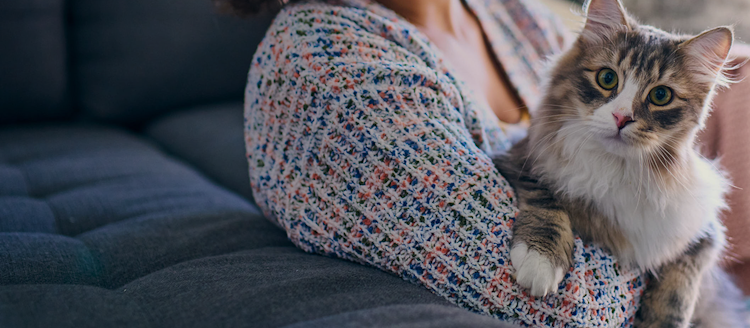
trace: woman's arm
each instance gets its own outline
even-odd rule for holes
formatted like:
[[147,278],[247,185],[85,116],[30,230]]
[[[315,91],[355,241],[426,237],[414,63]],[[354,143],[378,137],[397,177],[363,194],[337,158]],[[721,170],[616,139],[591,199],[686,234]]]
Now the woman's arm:
[[585,248],[578,239],[574,252],[574,267],[565,278],[565,288],[541,301],[533,299],[514,282],[509,259],[510,232],[517,209],[512,205],[514,194],[478,145],[482,132],[466,127],[484,124],[465,107],[464,99],[447,73],[437,70],[431,54],[420,54],[419,40],[401,32],[390,33],[392,21],[351,9],[298,5],[281,12],[258,51],[249,76],[246,103],[246,141],[251,183],[256,201],[267,215],[284,228],[292,241],[304,250],[369,264],[416,282],[464,307],[523,323],[558,322],[597,324],[625,321],[633,315],[642,284],[638,273],[621,270],[607,254],[597,249]]
[[[273,68],[251,72],[246,114],[247,124],[246,135],[252,185],[258,204],[285,229],[296,244],[307,251],[328,254],[370,264],[433,285],[458,289],[457,282],[478,274],[489,280],[504,269],[500,245],[507,243],[510,223],[515,212],[510,189],[485,153],[479,150],[465,124],[465,110],[455,86],[445,77],[411,55],[367,35],[352,35],[327,46],[276,52],[278,48],[290,44],[288,40],[277,40],[268,49]],[[319,36],[297,39],[297,43],[315,42]],[[318,51],[354,55],[329,57]]]

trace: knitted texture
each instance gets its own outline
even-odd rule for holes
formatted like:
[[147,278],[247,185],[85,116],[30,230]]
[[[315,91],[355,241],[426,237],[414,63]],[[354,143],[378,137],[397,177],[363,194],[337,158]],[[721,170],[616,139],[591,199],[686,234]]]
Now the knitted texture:
[[[252,61],[246,95],[246,141],[251,183],[256,201],[266,215],[286,230],[291,241],[306,251],[351,260],[388,271],[423,285],[460,306],[512,322],[534,326],[577,327],[629,326],[644,286],[640,272],[624,270],[604,251],[576,240],[572,268],[567,273],[557,293],[536,299],[515,283],[509,257],[511,229],[517,210],[512,189],[494,167],[487,154],[509,148],[509,141],[491,110],[477,101],[423,34],[390,10],[367,0],[345,0],[337,2],[313,2],[287,6],[276,18]],[[480,21],[496,55],[524,103],[533,107],[539,98],[540,64],[545,54],[560,50],[562,36],[554,32],[557,23],[536,5],[514,0],[479,0],[466,2]]]

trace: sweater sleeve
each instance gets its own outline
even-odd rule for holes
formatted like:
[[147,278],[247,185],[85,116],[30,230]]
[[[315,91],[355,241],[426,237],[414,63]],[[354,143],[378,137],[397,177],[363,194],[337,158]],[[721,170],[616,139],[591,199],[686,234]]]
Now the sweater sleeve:
[[[436,284],[453,271],[452,279],[459,279],[457,266],[464,265],[459,259],[471,257],[490,263],[508,240],[508,227],[516,210],[512,205],[512,192],[505,180],[498,174],[491,161],[476,145],[464,123],[464,115],[457,89],[446,78],[406,52],[372,35],[325,36],[327,40],[319,41],[321,34],[295,39],[292,47],[273,53],[291,42],[286,35],[300,35],[294,26],[269,42],[267,56],[259,55],[256,60],[265,69],[256,69],[250,74],[246,113],[246,139],[252,187],[257,201],[267,214],[286,230],[293,241],[307,251],[347,258],[418,279],[432,278]],[[262,65],[263,60],[272,60],[272,64]],[[463,249],[449,245],[467,245]]]
[[[462,306],[508,318],[526,316],[522,322],[531,323],[546,320],[568,320],[575,303],[562,297],[550,300],[529,313],[528,296],[514,284],[508,259],[511,227],[516,212],[513,191],[475,141],[466,125],[466,114],[458,90],[446,75],[433,69],[413,53],[370,31],[346,27],[356,25],[341,15],[330,15],[323,10],[300,6],[282,11],[255,56],[249,76],[246,98],[246,145],[251,183],[256,201],[266,214],[285,230],[292,241],[306,251],[347,259],[377,267],[421,284]],[[576,292],[586,284],[581,271],[566,280]],[[621,315],[634,307],[628,306],[606,315]],[[598,315],[596,311],[575,311],[580,316]],[[634,277],[621,277],[617,283],[627,283]],[[633,302],[629,297],[616,302]],[[578,257],[584,256],[579,246]]]

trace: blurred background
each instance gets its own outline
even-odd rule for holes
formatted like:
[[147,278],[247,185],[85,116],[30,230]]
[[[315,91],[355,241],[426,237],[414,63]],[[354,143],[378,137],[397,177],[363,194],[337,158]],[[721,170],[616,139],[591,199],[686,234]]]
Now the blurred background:
[[[709,28],[724,25],[734,25],[737,39],[742,42],[749,43],[750,41],[750,0],[622,0],[626,9],[641,22],[668,31],[695,34]],[[580,13],[583,0],[540,0],[561,15],[566,25],[576,30],[583,19],[575,13]]]

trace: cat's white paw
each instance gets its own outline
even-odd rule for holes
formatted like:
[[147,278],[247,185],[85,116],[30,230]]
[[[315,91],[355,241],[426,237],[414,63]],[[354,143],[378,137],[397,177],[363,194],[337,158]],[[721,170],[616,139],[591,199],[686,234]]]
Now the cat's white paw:
[[522,287],[530,289],[531,295],[538,296],[544,296],[549,293],[556,293],[559,284],[563,278],[563,268],[555,265],[546,257],[534,250],[529,250],[526,244],[522,243],[517,243],[511,250],[510,255],[512,264],[516,271],[516,280]]

